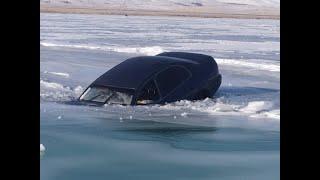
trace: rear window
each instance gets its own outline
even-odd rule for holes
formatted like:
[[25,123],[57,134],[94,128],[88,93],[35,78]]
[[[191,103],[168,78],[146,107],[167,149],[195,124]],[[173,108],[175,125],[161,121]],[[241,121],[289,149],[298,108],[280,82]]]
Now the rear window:
[[178,86],[185,80],[189,78],[191,75],[186,69],[178,66],[173,66],[159,73],[156,78],[156,82],[157,82],[160,93],[163,97],[165,96],[173,90]]

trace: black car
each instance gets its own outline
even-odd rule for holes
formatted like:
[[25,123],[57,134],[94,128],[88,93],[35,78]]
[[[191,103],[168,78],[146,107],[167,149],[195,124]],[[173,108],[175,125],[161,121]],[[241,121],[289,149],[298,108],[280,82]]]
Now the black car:
[[83,104],[96,105],[111,104],[134,105],[157,104],[162,104],[182,100],[196,100],[203,99],[207,97],[212,97],[218,89],[221,83],[221,76],[219,72],[217,64],[211,56],[200,54],[180,52],[165,52],[154,56],[141,56],[128,59],[117,65],[105,73],[93,82],[83,93],[78,100]]

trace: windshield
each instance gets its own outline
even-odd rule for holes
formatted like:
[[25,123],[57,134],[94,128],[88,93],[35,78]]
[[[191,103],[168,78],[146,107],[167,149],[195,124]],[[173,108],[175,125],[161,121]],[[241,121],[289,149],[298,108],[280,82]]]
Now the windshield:
[[117,104],[121,104],[130,105],[132,100],[132,96],[134,95],[124,92],[117,91],[106,87],[89,87],[83,94],[80,98],[80,100],[85,101],[91,101],[100,103]]

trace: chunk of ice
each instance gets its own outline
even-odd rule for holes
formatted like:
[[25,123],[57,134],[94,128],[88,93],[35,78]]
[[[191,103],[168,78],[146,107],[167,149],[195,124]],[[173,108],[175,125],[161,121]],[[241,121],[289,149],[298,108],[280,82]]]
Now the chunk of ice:
[[46,150],[45,146],[42,144],[40,144],[40,152],[42,152]]

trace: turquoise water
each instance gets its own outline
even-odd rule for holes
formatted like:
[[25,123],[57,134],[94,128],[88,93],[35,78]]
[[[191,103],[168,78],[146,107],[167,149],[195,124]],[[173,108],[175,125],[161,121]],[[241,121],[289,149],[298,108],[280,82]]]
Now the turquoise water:
[[152,121],[143,121],[128,117],[120,121],[119,118],[108,117],[108,113],[95,108],[79,107],[69,107],[65,105],[47,104],[41,107],[48,110],[41,117],[41,142],[45,142],[46,151],[41,160],[41,179],[216,179],[277,179],[279,175],[279,132],[252,130],[237,128],[222,128],[191,126],[166,123],[160,123]]
[[[148,17],[133,17],[90,15],[41,14],[40,102],[40,141],[47,149],[40,154],[40,176],[42,180],[101,179],[218,179],[224,180],[235,179],[280,179],[280,98],[279,20],[251,20]],[[198,101],[182,101],[165,105],[131,107],[127,106],[114,106],[94,107],[67,105],[66,102],[76,98],[88,85],[100,75],[115,65],[130,57],[141,55],[152,55],[161,52],[175,50],[207,53],[216,58],[224,81],[215,98]]]

